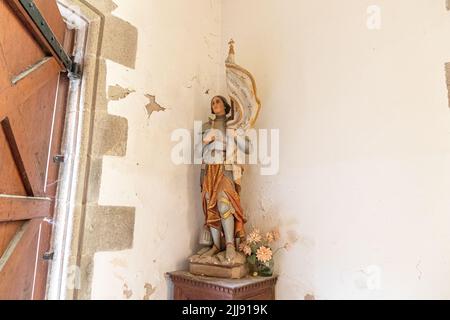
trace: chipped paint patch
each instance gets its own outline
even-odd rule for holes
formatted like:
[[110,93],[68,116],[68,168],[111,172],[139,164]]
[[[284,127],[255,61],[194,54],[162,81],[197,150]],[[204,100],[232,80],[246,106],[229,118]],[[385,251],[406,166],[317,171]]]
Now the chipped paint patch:
[[151,284],[147,283],[146,283],[144,287],[146,291],[145,296],[144,294],[143,300],[150,300],[150,296],[156,291],[156,287],[155,289]]
[[124,284],[123,287],[123,294],[124,298],[129,299],[132,297],[133,293],[134,292],[130,289],[129,288],[127,284]]
[[121,87],[120,85],[116,85],[114,86],[109,86],[108,92],[108,96],[109,100],[116,101],[124,99],[130,94],[135,92],[135,90],[133,90]]
[[152,95],[146,94],[145,93],[145,97],[149,99],[149,103],[145,106],[148,116],[148,118],[150,118],[153,112],[159,112],[164,111],[167,109],[163,107],[162,107],[157,103],[156,102],[156,97]]
[[312,294],[307,294],[306,296],[305,294],[304,300],[311,300],[309,301],[313,300],[316,300],[315,296]]

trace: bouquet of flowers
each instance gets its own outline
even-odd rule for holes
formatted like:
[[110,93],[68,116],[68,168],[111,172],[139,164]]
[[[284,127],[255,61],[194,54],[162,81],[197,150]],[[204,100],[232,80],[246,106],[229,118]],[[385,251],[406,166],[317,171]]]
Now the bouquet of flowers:
[[281,247],[278,247],[274,252],[273,246],[280,240],[280,232],[276,229],[262,235],[259,229],[253,229],[253,231],[247,235],[244,242],[240,244],[239,249],[242,252],[247,256],[247,260],[250,266],[250,271],[253,276],[272,276],[274,265],[274,256],[280,249],[287,249],[288,243]]

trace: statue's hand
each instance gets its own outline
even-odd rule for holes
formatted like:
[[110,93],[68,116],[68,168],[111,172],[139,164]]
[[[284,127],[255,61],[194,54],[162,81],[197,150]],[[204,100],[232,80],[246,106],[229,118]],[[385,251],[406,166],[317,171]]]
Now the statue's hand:
[[207,144],[208,144],[212,142],[216,139],[214,130],[210,130],[212,131],[208,132],[206,136],[203,140],[204,143]]

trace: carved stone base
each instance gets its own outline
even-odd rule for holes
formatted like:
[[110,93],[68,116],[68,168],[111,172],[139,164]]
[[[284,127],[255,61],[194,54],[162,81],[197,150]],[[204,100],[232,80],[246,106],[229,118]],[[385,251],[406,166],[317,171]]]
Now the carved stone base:
[[197,275],[213,277],[222,278],[235,279],[239,279],[247,276],[248,272],[248,268],[246,264],[234,266],[211,265],[192,263],[191,262],[189,270],[191,274]]

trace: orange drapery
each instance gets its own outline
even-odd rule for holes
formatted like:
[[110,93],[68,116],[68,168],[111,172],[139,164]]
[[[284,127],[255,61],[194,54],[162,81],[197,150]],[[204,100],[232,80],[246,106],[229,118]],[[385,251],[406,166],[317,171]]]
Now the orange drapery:
[[[243,238],[245,235],[244,223],[246,222],[240,202],[240,197],[234,186],[234,182],[224,175],[224,166],[220,164],[215,164],[213,165],[207,165],[202,187],[202,193],[203,209],[205,216],[205,226],[212,227],[218,229],[222,229],[221,218],[217,205],[218,199],[218,195],[222,190],[226,195],[233,208],[232,213],[235,219],[235,227],[234,229],[236,238]],[[209,201],[207,201],[206,196],[207,192],[209,195]]]

